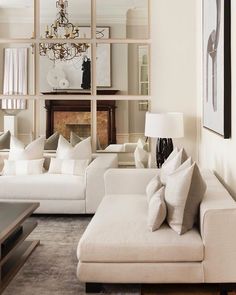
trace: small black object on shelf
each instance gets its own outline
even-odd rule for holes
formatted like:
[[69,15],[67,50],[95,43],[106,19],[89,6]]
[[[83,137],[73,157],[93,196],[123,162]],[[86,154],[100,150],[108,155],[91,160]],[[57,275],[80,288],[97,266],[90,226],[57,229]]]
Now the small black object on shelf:
[[172,152],[173,150],[173,142],[171,138],[159,138],[157,139],[156,150],[156,158],[157,168],[161,168],[166,159],[167,159]]

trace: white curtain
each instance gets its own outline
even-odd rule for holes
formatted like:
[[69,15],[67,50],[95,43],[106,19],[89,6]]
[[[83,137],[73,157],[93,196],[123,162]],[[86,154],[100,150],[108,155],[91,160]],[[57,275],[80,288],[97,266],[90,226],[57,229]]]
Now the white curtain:
[[[5,48],[4,72],[3,94],[8,95],[27,95],[27,83],[28,79],[27,75],[28,59],[28,48]],[[2,99],[2,109],[26,109],[26,101],[23,99]]]

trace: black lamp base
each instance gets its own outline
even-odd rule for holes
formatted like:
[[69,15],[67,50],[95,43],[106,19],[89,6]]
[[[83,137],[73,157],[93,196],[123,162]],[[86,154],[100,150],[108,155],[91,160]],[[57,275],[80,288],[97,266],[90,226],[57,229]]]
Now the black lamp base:
[[173,149],[173,142],[171,138],[159,138],[157,139],[156,150],[156,159],[157,167],[160,168],[161,168],[163,164],[170,154],[172,153]]

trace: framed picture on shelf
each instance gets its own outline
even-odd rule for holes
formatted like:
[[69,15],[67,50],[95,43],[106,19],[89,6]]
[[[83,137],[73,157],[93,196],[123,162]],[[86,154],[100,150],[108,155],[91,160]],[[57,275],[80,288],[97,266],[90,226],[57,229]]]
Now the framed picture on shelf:
[[219,134],[225,138],[230,138],[231,134],[231,0],[203,0],[203,30],[202,34],[203,42],[203,93],[203,126]]
[[[109,44],[98,44],[97,47],[97,60],[96,69],[97,73],[96,77],[97,81],[97,87],[104,87],[104,88],[113,86],[112,85],[111,76],[111,45]],[[96,38],[99,39],[109,39],[110,37],[110,27],[107,27],[109,26],[103,27],[97,26],[96,31]],[[80,34],[83,38],[87,38],[91,33],[91,27],[81,26],[80,29]]]

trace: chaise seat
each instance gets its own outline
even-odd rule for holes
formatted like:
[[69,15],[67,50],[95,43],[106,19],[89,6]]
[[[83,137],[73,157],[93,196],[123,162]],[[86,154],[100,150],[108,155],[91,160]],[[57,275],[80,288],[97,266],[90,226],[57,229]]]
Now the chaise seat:
[[204,258],[204,246],[199,231],[196,229],[191,230],[181,237],[175,232],[165,223],[157,232],[151,232],[147,230],[147,213],[148,207],[146,195],[111,195],[104,198],[96,214],[87,229],[78,246],[78,258],[81,263],[85,262],[126,263],[165,262],[201,262]]

